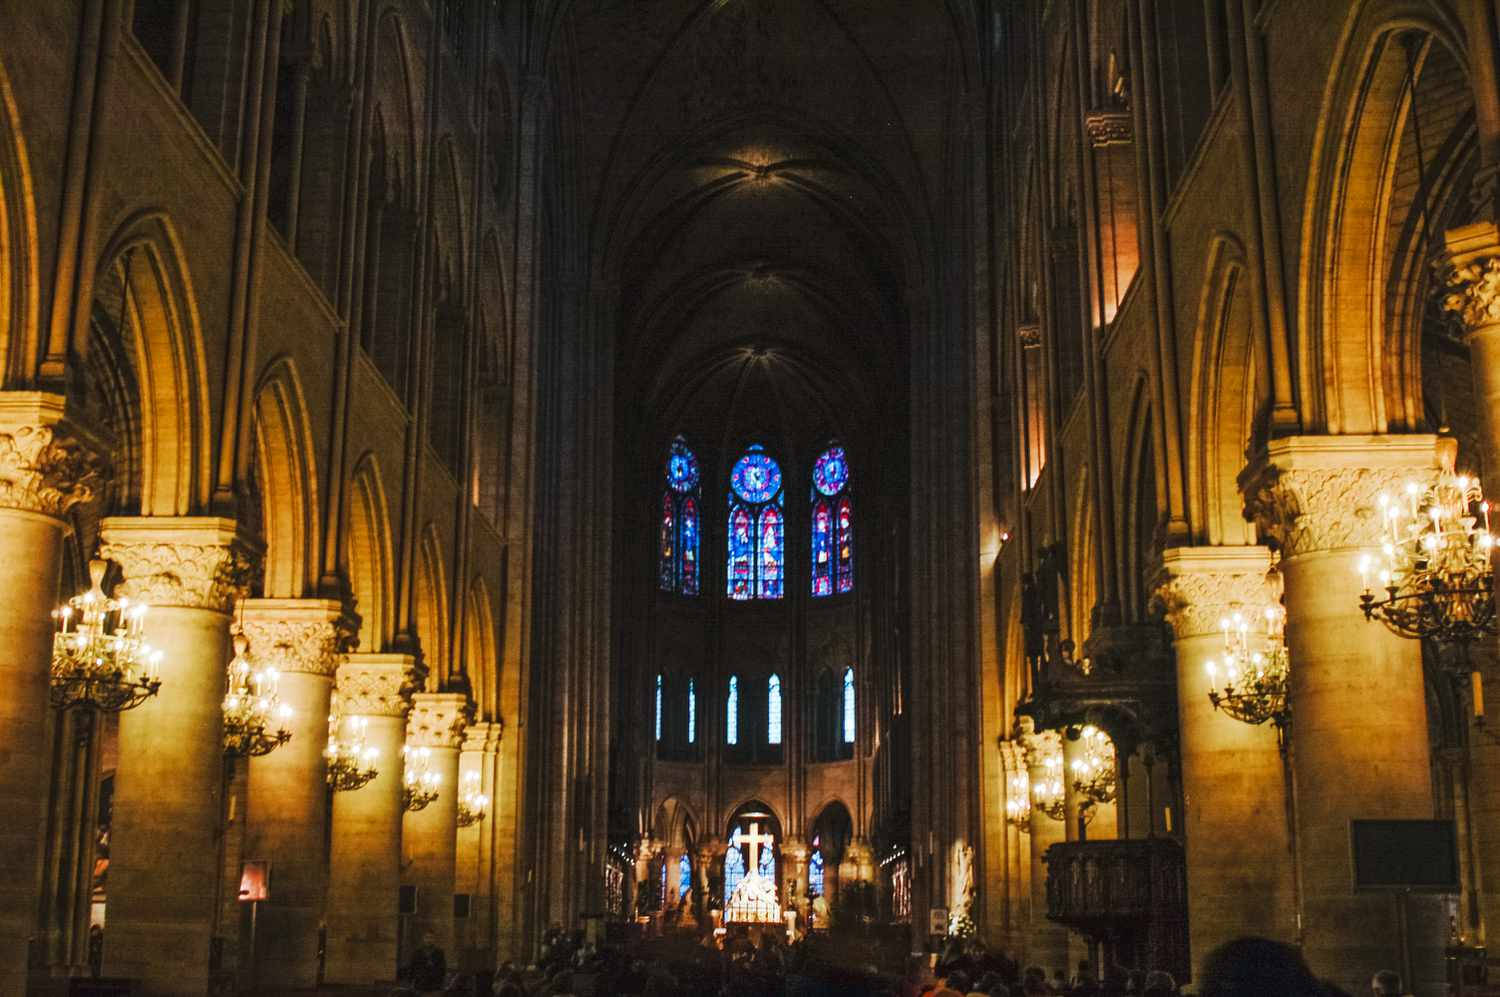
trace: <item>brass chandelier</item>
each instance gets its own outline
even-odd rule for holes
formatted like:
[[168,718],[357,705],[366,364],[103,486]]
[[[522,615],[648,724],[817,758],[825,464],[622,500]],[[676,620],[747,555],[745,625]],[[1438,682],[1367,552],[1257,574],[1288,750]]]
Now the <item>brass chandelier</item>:
[[1023,771],[1018,771],[1011,774],[1008,781],[1008,789],[1006,801],[1006,822],[1020,829],[1022,833],[1029,833],[1032,808],[1029,773]]
[[430,770],[430,747],[415,747],[408,745],[402,749],[405,758],[403,796],[402,800],[404,809],[409,812],[422,811],[440,796],[441,774]]
[[1049,746],[1041,758],[1042,779],[1030,781],[1032,806],[1053,820],[1062,821],[1066,815],[1066,793],[1063,777],[1063,756],[1060,743]]
[[113,599],[103,593],[102,585],[109,564],[97,557],[88,564],[92,587],[52,613],[57,624],[49,673],[49,700],[59,710],[88,705],[111,713],[134,708],[157,694],[160,688],[159,668],[162,655],[143,641],[143,624],[147,606],[130,602],[127,598]]
[[[329,740],[324,752],[327,763],[327,782],[334,791],[356,791],[371,782],[379,773],[378,764],[379,750],[365,743],[367,720],[362,717],[354,717],[343,723],[337,705],[329,718],[330,728]],[[348,730],[348,741],[340,738]]]
[[250,660],[248,639],[241,631],[233,635],[234,655],[228,666],[228,688],[222,704],[224,719],[224,746],[227,754],[250,757],[264,756],[289,741],[292,735],[285,725],[292,715],[291,708],[279,702],[277,694],[278,672],[274,667],[259,667]]
[[1115,800],[1117,789],[1117,783],[1114,746],[1107,733],[1092,724],[1081,727],[1079,738],[1083,746],[1082,756],[1074,759],[1071,765],[1074,790],[1094,803],[1109,803]]
[[1289,657],[1283,638],[1284,610],[1279,606],[1267,606],[1262,613],[1262,627],[1254,628],[1244,613],[1237,611],[1220,620],[1224,643],[1223,657],[1218,660],[1209,659],[1205,664],[1210,686],[1208,696],[1214,708],[1243,723],[1256,726],[1271,721],[1282,739],[1290,714],[1288,703]]
[[459,827],[469,827],[483,820],[486,815],[489,802],[489,797],[481,791],[479,772],[470,772],[465,774],[461,780],[461,786],[457,808],[457,823]]
[[1440,473],[1430,486],[1408,480],[1401,496],[1380,495],[1379,501],[1384,537],[1379,555],[1362,557],[1359,568],[1362,582],[1361,607],[1367,619],[1378,619],[1399,636],[1433,641],[1459,650],[1459,671],[1470,671],[1467,650],[1473,642],[1496,635],[1491,556],[1496,541],[1490,531],[1489,508],[1477,477],[1455,473],[1456,442],[1446,437],[1439,442]]

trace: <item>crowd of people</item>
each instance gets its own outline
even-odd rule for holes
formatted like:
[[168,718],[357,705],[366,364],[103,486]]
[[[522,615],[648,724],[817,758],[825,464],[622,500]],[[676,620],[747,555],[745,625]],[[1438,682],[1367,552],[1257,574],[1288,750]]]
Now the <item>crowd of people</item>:
[[[1083,962],[1072,975],[1019,965],[1003,955],[957,944],[936,955],[911,955],[904,975],[881,972],[874,949],[852,940],[809,936],[788,944],[778,931],[753,932],[739,925],[719,934],[656,939],[631,945],[594,945],[580,932],[569,934],[556,927],[546,934],[538,962],[530,968],[504,966],[485,989],[451,985],[443,990],[414,988],[414,993],[468,993],[476,997],[809,997],[1173,997],[1190,993],[1205,997],[1359,997],[1315,977],[1296,948],[1263,938],[1243,938],[1222,946],[1207,957],[1195,990],[1182,990],[1169,972],[1108,969],[1098,972]],[[1388,970],[1375,974],[1370,984],[1371,997],[1406,997],[1400,976]]]

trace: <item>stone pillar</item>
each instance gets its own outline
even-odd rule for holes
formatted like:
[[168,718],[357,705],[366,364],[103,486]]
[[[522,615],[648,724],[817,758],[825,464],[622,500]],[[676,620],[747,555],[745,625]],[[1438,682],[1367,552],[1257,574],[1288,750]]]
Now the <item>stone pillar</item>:
[[659,884],[652,877],[653,861],[661,846],[648,834],[638,842],[636,850],[634,893],[636,906],[632,910],[632,917],[640,908],[640,896],[654,897]]
[[794,909],[798,912],[800,928],[806,928],[806,908],[808,900],[808,866],[810,851],[807,841],[797,838],[787,838],[782,842],[781,852],[784,865],[782,889],[782,904],[784,909]]
[[[1444,238],[1444,274],[1448,292],[1442,306],[1461,321],[1470,351],[1472,376],[1484,447],[1482,479],[1492,503],[1500,493],[1500,228],[1490,221],[1448,231]],[[1478,872],[1477,904],[1481,920],[1481,937],[1487,938],[1500,929],[1500,741],[1485,733],[1468,738],[1471,780],[1468,801],[1473,832],[1472,848]],[[1471,659],[1480,673],[1486,693],[1500,692],[1500,658],[1492,641],[1487,648],[1476,649]]]
[[219,879],[219,838],[224,782],[222,706],[229,650],[230,609],[251,571],[251,551],[231,520],[209,517],[122,517],[105,519],[101,527],[102,556],[121,566],[121,594],[150,606],[144,625],[145,640],[161,653],[161,693],[119,717],[119,756],[113,801],[105,962],[106,975],[139,979],[151,995],[202,995],[208,988],[211,942],[215,933]]
[[243,602],[242,624],[252,657],[279,670],[278,697],[292,712],[286,726],[293,738],[267,755],[248,760],[248,806],[245,859],[270,862],[270,899],[257,910],[256,950],[244,959],[252,966],[251,977],[259,986],[271,988],[310,988],[316,984],[318,961],[318,933],[324,893],[327,802],[325,751],[332,682],[341,651],[346,647],[354,629],[340,602],[314,599],[254,599]]
[[49,785],[48,729],[49,725],[48,677],[53,627],[49,615],[57,604],[64,518],[72,506],[91,500],[103,476],[97,449],[63,421],[63,397],[31,392],[0,393],[0,563],[6,565],[4,599],[0,601],[0,678],[6,691],[0,699],[0,814],[0,929],[0,993],[25,993],[28,955],[38,905],[40,846]]
[[[1296,833],[1302,894],[1304,951],[1314,971],[1352,992],[1367,987],[1372,973],[1397,961],[1400,952],[1397,907],[1391,895],[1353,892],[1348,821],[1358,818],[1432,818],[1433,808],[1424,680],[1419,643],[1396,636],[1378,622],[1366,622],[1360,609],[1358,564],[1363,554],[1379,547],[1378,494],[1397,494],[1408,478],[1429,479],[1436,464],[1432,435],[1289,437],[1271,441],[1266,457],[1242,476],[1249,515],[1282,552],[1293,719],[1292,762],[1296,788]],[[1421,997],[1445,992],[1443,953],[1447,927],[1434,899],[1418,895],[1409,901],[1409,932],[1413,977],[1407,984]]]
[[401,749],[405,742],[408,687],[414,676],[415,658],[406,654],[362,653],[345,655],[337,671],[336,693],[344,719],[360,718],[366,721],[366,743],[378,751],[378,776],[362,789],[333,793],[324,982],[336,984],[368,984],[394,981],[397,969],[398,915],[401,857],[403,767]]
[[464,693],[416,693],[408,720],[406,743],[413,747],[426,747],[430,752],[429,770],[438,776],[438,797],[423,810],[405,813],[402,832],[403,882],[416,886],[418,894],[417,913],[411,920],[410,945],[417,945],[427,934],[451,961],[456,955],[453,912],[455,885],[459,752],[470,707]]
[[478,790],[491,800],[481,820],[457,831],[455,870],[455,892],[469,896],[469,914],[456,943],[461,965],[474,970],[494,968],[494,886],[496,767],[503,724],[481,722],[468,725],[459,758],[459,792],[463,790],[466,778],[477,783]]
[[715,863],[721,861],[725,850],[724,842],[716,836],[710,835],[700,839],[697,851],[697,866],[695,871],[699,892],[702,898],[701,923],[711,927],[710,904],[710,894]]
[[[1068,969],[1069,933],[1066,928],[1047,919],[1046,868],[1044,857],[1049,846],[1066,840],[1063,822],[1048,817],[1039,807],[1032,806],[1030,844],[1031,919],[1028,937],[1026,962],[1046,968],[1049,978],[1053,969]],[[1042,757],[1046,751],[1057,750],[1059,734],[1052,731],[1036,733],[1029,717],[1021,720],[1023,744],[1029,776],[1033,787],[1043,779]]]
[[1223,942],[1248,934],[1294,943],[1297,939],[1297,905],[1287,820],[1285,772],[1273,725],[1250,726],[1214,709],[1208,697],[1207,660],[1222,660],[1224,647],[1220,621],[1237,610],[1256,620],[1264,607],[1279,603],[1280,592],[1266,580],[1272,556],[1266,547],[1182,547],[1166,549],[1156,595],[1175,634],[1180,749],[1184,810],[1181,816],[1189,897],[1189,939],[1194,978],[1199,980],[1203,957]]

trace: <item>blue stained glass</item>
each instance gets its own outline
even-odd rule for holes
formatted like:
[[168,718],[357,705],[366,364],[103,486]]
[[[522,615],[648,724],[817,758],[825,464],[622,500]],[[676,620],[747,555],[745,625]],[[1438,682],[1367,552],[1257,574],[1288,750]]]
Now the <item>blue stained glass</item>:
[[833,591],[834,559],[834,543],[832,510],[828,501],[820,498],[814,504],[812,514],[812,596],[819,597],[831,595]]
[[772,745],[780,745],[782,738],[782,704],[781,681],[778,675],[773,674],[768,682],[767,742]]
[[695,683],[694,679],[689,679],[687,691],[687,742],[694,745],[696,737],[696,702]]
[[730,511],[728,534],[728,595],[734,600],[749,600],[752,596],[752,576],[754,560],[754,538],[752,534],[752,520],[749,511],[742,505],[736,504]]
[[823,452],[816,460],[813,471],[814,484],[818,491],[827,496],[836,496],[845,486],[848,479],[848,466],[844,449],[840,446],[833,446]]
[[731,476],[731,484],[736,494],[744,501],[757,504],[769,501],[780,491],[782,476],[779,464],[757,446],[753,446],[734,466]]
[[776,863],[774,849],[768,846],[762,846],[759,854],[758,865],[758,871],[761,876],[774,882],[776,881]]
[[837,510],[837,588],[840,593],[852,592],[854,585],[854,578],[852,512],[852,501],[847,495],[838,499]]
[[683,500],[681,513],[678,575],[681,593],[685,595],[697,595],[699,590],[698,573],[699,529],[699,520],[697,503],[694,498],[690,497]]
[[692,871],[691,860],[685,851],[680,858],[679,867],[679,899],[687,895],[692,885]]
[[737,824],[732,830],[730,837],[731,844],[727,848],[724,867],[724,900],[727,905],[735,889],[746,873],[745,856],[742,846],[734,844],[742,832],[742,828]]
[[818,845],[818,841],[815,837],[814,848],[809,861],[809,897],[821,896],[824,891],[824,861],[821,849]]
[[729,745],[736,745],[738,741],[738,681],[737,676],[731,676],[729,680],[726,709],[726,740]]
[[668,861],[664,856],[661,861],[660,890],[660,898],[659,903],[664,906],[667,898],[668,870]]
[[855,691],[853,671],[851,667],[846,669],[843,679],[842,713],[843,719],[843,742],[851,745],[855,739]]
[[780,599],[783,593],[784,539],[783,517],[776,505],[768,505],[761,511],[758,528],[759,570],[757,597],[765,599]]
[[655,738],[659,743],[662,738],[663,694],[663,676],[659,673],[656,678],[655,697]]
[[699,482],[699,468],[697,458],[680,437],[671,444],[667,460],[666,475],[670,487],[679,493],[686,493],[696,488]]
[[663,591],[670,592],[675,588],[676,550],[676,511],[674,501],[670,493],[664,493],[662,504],[659,551],[659,586]]

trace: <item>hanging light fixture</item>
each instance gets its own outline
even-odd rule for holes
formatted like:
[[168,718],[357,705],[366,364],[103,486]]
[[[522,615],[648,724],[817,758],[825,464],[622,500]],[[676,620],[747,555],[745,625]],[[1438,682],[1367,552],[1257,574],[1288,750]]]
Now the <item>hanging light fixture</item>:
[[57,624],[49,672],[50,702],[57,709],[92,706],[111,713],[134,708],[158,693],[161,685],[159,672],[162,653],[153,649],[143,640],[143,624],[147,607],[124,598],[114,599],[105,595],[101,587],[109,564],[97,557],[88,564],[92,587],[52,613]]
[[1030,785],[1032,805],[1052,820],[1061,821],[1066,817],[1066,793],[1063,778],[1063,756],[1061,747],[1060,743],[1050,745],[1041,760],[1042,778],[1038,780],[1030,780]]
[[1093,725],[1085,725],[1079,734],[1083,749],[1081,757],[1075,758],[1071,765],[1074,790],[1095,803],[1112,803],[1116,796],[1117,786],[1114,745],[1106,732]]
[[1439,442],[1440,472],[1431,484],[1408,481],[1401,495],[1381,494],[1379,501],[1384,537],[1379,554],[1362,556],[1359,566],[1362,584],[1361,607],[1367,619],[1378,619],[1392,631],[1407,638],[1430,640],[1459,650],[1459,671],[1469,672],[1468,647],[1476,641],[1496,635],[1491,558],[1496,541],[1490,531],[1490,507],[1475,476],[1455,473],[1456,441],[1443,437]]
[[407,812],[416,812],[424,809],[440,796],[441,774],[430,770],[430,748],[424,746],[414,747],[409,745],[402,748],[405,760],[404,771],[403,806]]
[[1291,713],[1288,706],[1289,658],[1283,637],[1285,612],[1281,606],[1268,606],[1262,612],[1263,626],[1255,629],[1244,613],[1236,611],[1220,620],[1225,652],[1220,660],[1209,659],[1205,664],[1210,686],[1208,696],[1214,708],[1243,723],[1257,725],[1272,722],[1281,740]]
[[[227,754],[243,756],[264,756],[291,739],[291,733],[285,726],[292,716],[292,709],[280,702],[277,693],[279,674],[275,668],[258,666],[250,659],[248,638],[238,628],[233,636],[234,655],[228,666],[228,687],[222,706],[224,717],[224,746]],[[270,730],[274,723],[278,729]]]
[[[330,730],[329,738],[324,754],[327,764],[327,782],[334,791],[357,791],[378,776],[378,749],[365,743],[367,720],[362,717],[354,717],[343,723],[335,698],[335,710],[329,716]],[[347,733],[347,741],[340,736]]]
[[1011,774],[1008,780],[1008,788],[1006,802],[1006,822],[1021,830],[1022,833],[1029,833],[1032,808],[1029,773],[1022,771],[1018,771]]
[[481,791],[479,772],[469,772],[462,777],[457,812],[457,822],[459,827],[469,827],[483,820],[486,816],[490,798]]

